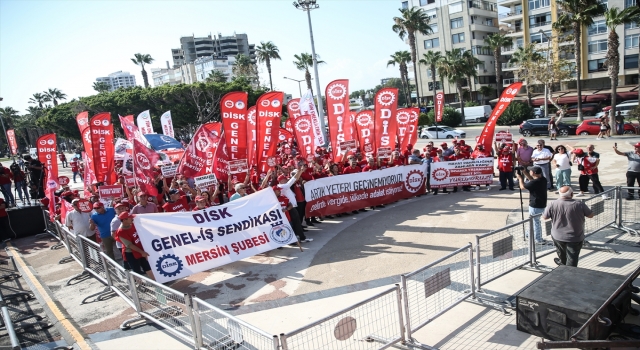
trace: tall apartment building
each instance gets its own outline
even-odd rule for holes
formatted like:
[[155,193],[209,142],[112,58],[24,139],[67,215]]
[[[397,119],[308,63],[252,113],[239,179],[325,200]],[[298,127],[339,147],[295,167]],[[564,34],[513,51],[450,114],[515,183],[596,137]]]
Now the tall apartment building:
[[106,77],[100,77],[96,78],[96,82],[106,82],[109,86],[109,91],[113,91],[120,88],[132,87],[136,86],[135,76],[130,74],[129,72],[118,71],[110,74]]
[[[496,1],[472,0],[459,1],[451,0],[410,0],[401,2],[402,8],[421,7],[430,17],[430,24],[434,33],[430,35],[417,34],[417,52],[419,60],[428,51],[437,50],[443,53],[455,48],[471,51],[482,63],[478,65],[478,78],[471,82],[470,90],[472,99],[478,98],[477,90],[484,85],[496,86],[493,53],[484,48],[484,39],[488,36],[499,31],[498,16],[498,7]],[[444,78],[444,86],[441,86],[440,77],[436,77],[437,81],[434,87],[430,70],[426,66],[418,65],[418,86],[420,86],[420,94],[424,100],[429,101],[433,99],[433,91],[443,91],[447,101],[457,101],[457,92],[455,86],[448,83]]]
[[[500,15],[500,21],[508,25],[506,36],[513,38],[513,46],[503,49],[503,68],[506,74],[512,73],[512,78],[506,77],[504,83],[510,83],[518,79],[517,74],[513,74],[517,67],[507,62],[517,48],[532,43],[536,44],[539,49],[546,50],[547,46],[552,47],[552,53],[575,63],[575,57],[573,47],[573,40],[568,41],[558,40],[559,34],[552,29],[552,25],[557,19],[560,11],[555,0],[500,0],[499,5],[508,8],[507,12]],[[608,30],[605,24],[605,18],[601,16],[594,19],[593,25],[583,29],[581,53],[582,57],[581,67],[582,85],[584,89],[601,89],[610,88],[610,79],[607,74],[606,58]],[[620,67],[619,86],[638,84],[638,45],[640,33],[640,28],[634,23],[620,26],[616,29],[620,39],[619,53],[620,57]],[[608,8],[615,7],[622,9],[632,6],[637,6],[636,0],[602,0]],[[575,82],[563,83],[562,89],[575,88]]]
[[212,71],[216,70],[222,72],[227,78],[229,81],[233,76],[233,66],[235,63],[235,56],[220,58],[216,58],[213,56],[209,56],[207,57],[203,57],[197,58],[194,62],[196,77],[197,81],[201,82],[206,80],[209,76]]
[[180,38],[180,48],[172,49],[172,55],[174,67],[180,66],[186,63],[193,63],[196,59],[204,57],[226,58],[233,57],[240,53],[244,54],[250,57],[253,63],[255,61],[255,45],[249,43],[247,34],[235,34],[232,36],[223,36],[219,33],[218,36],[197,37],[191,36]]

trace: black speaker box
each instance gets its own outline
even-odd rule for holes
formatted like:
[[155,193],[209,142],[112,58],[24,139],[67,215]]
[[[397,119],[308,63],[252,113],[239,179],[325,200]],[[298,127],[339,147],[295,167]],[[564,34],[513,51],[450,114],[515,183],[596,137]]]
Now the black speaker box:
[[[516,296],[517,330],[550,340],[568,340],[597,310],[614,292],[626,280],[625,276],[575,267],[565,266],[559,266],[551,272],[542,276]],[[603,340],[607,338],[615,326],[623,320],[631,306],[630,289],[626,288],[600,315],[612,321],[611,325],[595,320],[576,338],[583,340]]]
[[[45,232],[45,224],[42,207],[38,206],[30,206],[26,207],[7,209],[7,213],[9,218],[11,227],[17,236],[17,238],[36,235]],[[3,233],[3,237],[7,237],[14,238],[14,234],[10,233]]]

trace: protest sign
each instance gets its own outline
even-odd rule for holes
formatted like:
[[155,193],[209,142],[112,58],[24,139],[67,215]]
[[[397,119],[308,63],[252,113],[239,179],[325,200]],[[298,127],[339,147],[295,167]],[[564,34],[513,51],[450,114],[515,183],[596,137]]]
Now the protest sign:
[[479,185],[491,184],[493,181],[493,174],[494,158],[480,158],[446,162],[437,162],[431,164],[431,173],[430,184],[431,188],[438,188],[458,186]]
[[507,131],[500,131],[495,134],[495,141],[498,143],[513,143],[513,137],[511,133]]
[[85,212],[87,213],[92,211],[92,203],[85,199],[79,199],[79,202],[78,200],[77,205],[81,212]]
[[378,158],[381,159],[390,159],[391,157],[392,151],[390,147],[382,147],[378,148]]
[[387,168],[383,170],[328,177],[305,182],[306,216],[324,216],[347,212],[367,207],[379,205],[414,196],[425,192],[425,182],[427,174],[427,164],[420,164]]
[[149,255],[148,259],[157,282],[162,283],[189,276],[195,273],[208,270],[274,249],[296,241],[295,235],[272,189],[268,188],[246,197],[217,206],[198,211],[163,214],[137,215],[133,220],[144,249]]
[[114,198],[122,198],[124,193],[123,189],[121,185],[106,185],[98,187],[98,193],[100,197],[100,201],[107,207],[111,206],[112,202]]
[[217,186],[218,182],[216,177],[215,174],[206,174],[208,175],[199,176],[194,178],[195,184],[197,188],[207,188],[211,186]]
[[63,186],[68,185],[70,181],[69,177],[65,176],[59,176],[58,179],[59,185]]
[[160,167],[163,177],[168,178],[174,177],[177,173],[178,165],[176,164],[172,165],[168,165]]
[[228,161],[229,173],[231,174],[246,173],[248,169],[248,164],[246,159],[242,160]]
[[351,140],[349,141],[345,141],[340,143],[339,146],[341,151],[348,151],[356,148],[357,146],[357,141],[355,140]]

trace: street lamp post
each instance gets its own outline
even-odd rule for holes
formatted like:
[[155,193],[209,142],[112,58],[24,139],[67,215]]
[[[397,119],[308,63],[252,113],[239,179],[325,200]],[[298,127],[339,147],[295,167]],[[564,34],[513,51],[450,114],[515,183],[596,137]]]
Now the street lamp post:
[[[305,81],[305,79],[301,80],[294,79],[286,77],[282,77],[285,79],[291,80],[297,82],[299,86],[300,99],[302,97],[301,90],[301,82]],[[312,79],[313,81],[313,78]]]
[[294,8],[307,12],[311,44],[312,53],[314,69],[314,73],[316,82],[316,89],[319,113],[323,134],[326,128],[324,117],[324,108],[322,100],[322,96],[320,87],[318,71],[318,66],[314,42],[311,19],[310,15],[310,11],[319,8],[319,4],[316,4],[316,0],[298,0],[293,2]]

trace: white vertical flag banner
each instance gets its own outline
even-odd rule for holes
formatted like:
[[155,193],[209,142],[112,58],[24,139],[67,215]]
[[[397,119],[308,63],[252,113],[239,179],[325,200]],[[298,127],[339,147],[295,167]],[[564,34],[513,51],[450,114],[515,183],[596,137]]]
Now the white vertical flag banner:
[[150,110],[146,110],[139,114],[137,118],[137,124],[138,128],[142,135],[149,134],[154,134],[151,118],[149,111]]
[[300,98],[299,105],[300,115],[309,115],[311,119],[313,133],[314,139],[314,143],[315,147],[322,146],[327,143],[322,129],[320,118],[315,105],[312,91],[310,89]]
[[134,219],[134,224],[144,249],[149,255],[148,260],[156,280],[161,283],[189,276],[195,273],[208,270],[287,245],[296,242],[296,237],[278,200],[271,187],[250,195],[218,206],[195,211],[137,215]]
[[171,113],[170,111],[166,111],[161,117],[161,124],[163,132],[164,135],[169,136],[173,138],[174,136],[174,131],[172,122]]

